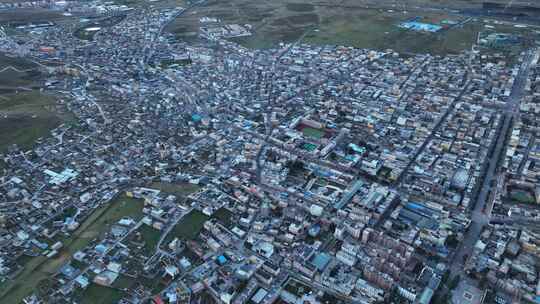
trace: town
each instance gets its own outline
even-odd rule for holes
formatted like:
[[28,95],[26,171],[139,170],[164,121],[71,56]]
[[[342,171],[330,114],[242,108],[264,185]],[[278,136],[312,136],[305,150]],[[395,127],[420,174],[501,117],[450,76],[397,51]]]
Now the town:
[[471,50],[456,55],[400,54],[394,51],[305,43],[302,38],[266,49],[249,49],[228,38],[251,35],[251,24],[227,24],[214,17],[202,17],[198,42],[178,41],[163,28],[204,4],[204,0],[173,8],[112,6],[105,9],[84,4],[72,10],[101,16],[80,28],[64,22],[16,25],[24,35],[15,36],[3,29],[0,34],[0,50],[9,56],[33,59],[47,76],[42,90],[62,96],[60,102],[76,119],[60,124],[28,150],[13,144],[2,156],[0,183],[0,303],[257,303],[540,303],[540,78],[540,50],[537,45],[526,48],[512,60],[496,53]]

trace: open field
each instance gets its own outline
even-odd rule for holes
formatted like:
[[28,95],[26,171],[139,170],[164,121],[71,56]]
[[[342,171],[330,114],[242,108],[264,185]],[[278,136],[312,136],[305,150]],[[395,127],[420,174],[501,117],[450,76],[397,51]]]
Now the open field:
[[62,113],[62,107],[58,105],[55,97],[43,94],[35,90],[0,95],[0,153],[6,151],[9,146],[16,144],[21,148],[25,150],[31,148],[37,139],[49,135],[50,130],[58,126],[63,122],[70,122],[74,118],[68,113]]
[[127,216],[137,219],[142,218],[142,209],[144,204],[142,200],[128,198],[123,195],[117,198],[106,205],[100,207],[93,212],[70,237],[64,240],[64,246],[57,256],[51,259],[41,256],[30,258],[26,264],[24,270],[18,275],[14,281],[3,282],[0,286],[0,303],[12,303],[16,304],[21,302],[23,298],[33,292],[40,281],[47,278],[68,261],[75,252],[82,249],[90,244],[95,238],[109,230],[110,225]]
[[152,2],[145,0],[114,0],[114,3],[120,5],[126,5],[132,7],[155,7],[159,8],[166,7],[168,8],[173,7],[185,7],[189,4],[187,4],[187,0],[160,0]]
[[[343,0],[338,3],[341,5],[364,5],[373,6],[375,5],[391,7],[402,7],[406,8],[421,7],[437,8],[452,9],[462,9],[481,8],[486,4],[491,4],[506,5],[510,2],[507,0],[408,0],[404,1],[388,0]],[[523,6],[540,7],[540,4],[530,0],[513,0],[510,7],[519,7]],[[318,2],[322,4],[326,2]]]
[[0,10],[0,25],[21,24],[32,22],[36,23],[46,21],[55,21],[64,20],[70,18],[63,15],[61,11],[55,10],[51,10],[39,8],[26,8],[22,9],[16,9]]
[[117,303],[124,296],[124,292],[120,290],[112,288],[101,286],[94,283],[91,283],[87,289],[82,293],[81,298],[81,304],[93,304],[97,303],[104,304],[110,304]]
[[430,53],[438,55],[453,54],[469,49],[476,40],[479,31],[484,29],[483,19],[472,19],[466,23],[437,33],[423,33],[398,28],[398,23],[418,18],[423,22],[440,23],[445,20],[460,22],[469,17],[454,14],[451,10],[423,10],[421,5],[438,6],[448,5],[460,8],[481,8],[480,1],[441,1],[429,0],[406,1],[417,4],[404,7],[395,5],[396,1],[383,1],[374,7],[372,1],[358,1],[346,0],[339,3],[300,1],[291,2],[282,0],[268,2],[241,0],[226,1],[222,0],[214,0],[201,7],[196,7],[173,22],[167,29],[179,38],[189,41],[197,38],[200,23],[199,19],[204,16],[220,18],[222,24],[251,24],[253,28],[253,35],[248,37],[234,38],[233,40],[247,47],[254,48],[267,48],[274,47],[280,42],[292,42],[307,32],[304,42],[314,44],[342,45],[376,49],[392,49],[402,53]]
[[[469,49],[475,38],[480,26],[475,24],[471,24],[440,34],[427,34],[407,31],[397,28],[398,23],[420,16],[415,12],[408,12],[365,8],[361,6],[350,7],[346,6],[315,5],[307,3],[291,3],[283,1],[265,2],[248,2],[244,0],[235,0],[230,2],[214,1],[179,18],[168,29],[179,37],[189,37],[197,34],[199,24],[199,18],[205,16],[220,18],[224,24],[233,23],[243,24],[248,23],[253,25],[254,36],[233,39],[245,46],[253,48],[267,48],[275,46],[279,42],[292,42],[308,31],[305,42],[316,44],[338,44],[365,48],[384,49],[391,48],[401,52],[416,52],[455,53],[465,49]],[[445,14],[431,13],[421,16],[430,19],[456,18]]]
[[177,198],[182,199],[199,190],[200,186],[194,184],[186,183],[173,183],[159,182],[155,182],[150,185],[150,188],[154,188],[169,194],[175,195]]
[[317,139],[321,139],[324,135],[325,134],[323,130],[316,129],[307,127],[302,130],[303,135],[308,137],[312,137]]
[[143,240],[145,244],[144,248],[144,252],[149,255],[150,255],[155,252],[155,250],[161,236],[162,231],[156,229],[150,226],[146,225],[142,225],[141,227],[136,230],[136,232],[140,233]]
[[15,58],[0,54],[0,93],[10,93],[24,89],[34,89],[39,88],[41,81],[44,77],[38,69],[36,64],[30,61],[20,58]]
[[163,244],[167,244],[171,242],[174,238],[178,238],[182,240],[190,240],[196,238],[203,227],[204,223],[210,218],[208,216],[197,210],[194,210],[184,216],[176,225],[173,229],[167,236]]
[[[316,44],[332,44],[349,45],[361,48],[386,49],[392,49],[401,53],[426,53],[439,54],[456,53],[469,49],[476,39],[477,33],[482,27],[475,23],[469,23],[461,27],[438,33],[424,33],[406,30],[398,28],[397,24],[417,17],[415,13],[392,12],[386,11],[357,9],[333,8],[327,8],[327,15],[322,19],[317,31],[312,32],[306,36],[305,42]],[[428,15],[424,14],[421,21],[429,22],[445,19],[456,19],[455,17],[443,15],[432,14]]]
[[233,213],[227,209],[223,207],[214,212],[212,216],[213,219],[215,219],[226,227],[231,229],[234,224],[233,220]]
[[38,138],[49,135],[49,131],[63,122],[70,121],[74,118],[62,110],[63,106],[58,106],[56,98],[50,95],[41,94],[38,90],[41,82],[44,77],[36,67],[35,63],[26,60],[0,55],[0,153],[5,151],[11,144],[16,144],[23,149],[29,149]]

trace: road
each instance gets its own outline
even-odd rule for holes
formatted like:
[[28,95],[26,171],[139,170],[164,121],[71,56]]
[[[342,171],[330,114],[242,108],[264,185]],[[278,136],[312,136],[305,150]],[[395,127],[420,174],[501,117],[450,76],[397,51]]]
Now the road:
[[166,27],[170,24],[178,17],[190,9],[195,7],[199,4],[193,4],[187,8],[177,12],[172,16],[165,21],[160,27],[156,34],[152,36],[150,43],[147,47],[143,53],[143,54],[142,62],[145,66],[154,54],[155,50],[155,44],[159,37],[161,37],[163,32]]
[[417,159],[424,150],[427,145],[438,131],[446,120],[449,115],[453,110],[461,98],[468,90],[471,81],[467,81],[464,87],[456,98],[452,102],[445,113],[443,114],[433,128],[431,132],[421,145],[416,151],[412,158],[411,158],[409,162],[395,181],[394,183],[396,186],[400,185],[410,168],[416,161]]
[[469,228],[465,235],[464,239],[457,249],[450,266],[450,277],[452,278],[463,273],[465,260],[472,252],[474,246],[478,239],[484,227],[489,221],[489,217],[483,213],[484,208],[486,205],[491,188],[491,181],[495,175],[498,168],[499,161],[505,149],[505,140],[509,130],[512,125],[513,118],[517,115],[516,111],[524,94],[525,85],[530,72],[530,67],[535,55],[536,50],[527,52],[525,56],[515,81],[504,112],[502,126],[496,140],[493,152],[487,160],[489,164],[472,213],[472,220]]
[[155,248],[155,252],[154,255],[145,262],[145,266],[149,264],[150,264],[154,257],[159,256],[172,256],[169,253],[161,249],[162,245],[162,244],[165,240],[167,236],[175,227],[182,218],[194,210],[194,208],[193,207],[183,212],[177,213],[172,221],[170,221],[165,231],[161,233],[160,239],[159,240]]
[[287,46],[283,49],[278,52],[275,59],[272,63],[271,70],[272,72],[270,81],[270,85],[268,107],[265,112],[266,112],[266,118],[267,126],[265,132],[265,138],[257,154],[256,159],[256,181],[258,184],[262,184],[262,179],[263,161],[262,157],[268,141],[270,139],[273,129],[273,127],[270,122],[270,116],[272,112],[276,102],[274,96],[272,96],[273,92],[273,86],[276,67],[282,57],[284,56],[304,39],[306,35],[315,29],[313,26],[304,32],[297,40]]

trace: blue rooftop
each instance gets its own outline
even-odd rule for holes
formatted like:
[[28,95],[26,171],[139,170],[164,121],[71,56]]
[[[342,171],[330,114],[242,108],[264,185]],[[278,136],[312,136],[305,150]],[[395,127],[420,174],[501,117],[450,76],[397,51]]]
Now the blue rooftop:
[[217,257],[217,260],[218,264],[222,265],[226,263],[227,262],[227,258],[225,256],[221,255]]
[[197,114],[193,114],[192,117],[191,115],[192,121],[197,122],[198,122],[202,119],[201,115]]
[[96,251],[101,254],[105,253],[108,247],[107,246],[102,244],[98,244],[95,248]]
[[336,209],[340,209],[344,207],[352,198],[362,187],[364,185],[362,181],[358,180],[353,184],[352,188],[343,195],[342,199],[337,202],[334,206]]
[[313,259],[311,263],[320,271],[323,271],[331,260],[331,258],[328,254],[324,253],[318,253]]
[[436,32],[442,29],[442,27],[441,26],[432,24],[419,22],[415,21],[412,21],[408,22],[404,22],[399,25],[399,27],[411,30],[420,31],[432,32]]

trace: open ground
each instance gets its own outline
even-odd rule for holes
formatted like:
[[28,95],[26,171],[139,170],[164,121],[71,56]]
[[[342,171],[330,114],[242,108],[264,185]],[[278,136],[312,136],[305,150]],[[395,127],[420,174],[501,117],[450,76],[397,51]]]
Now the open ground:
[[66,112],[63,106],[58,103],[58,98],[50,94],[43,94],[39,89],[46,76],[38,69],[36,64],[26,60],[0,55],[0,153],[6,151],[8,147],[14,144],[25,150],[31,148],[37,139],[49,135],[50,130],[65,122],[73,121],[73,116]]
[[[418,18],[422,21],[438,23],[444,20],[462,22],[470,18],[457,14],[452,10],[424,10],[418,9],[427,2],[431,5],[442,5],[444,1],[411,1],[417,5],[402,6],[403,1],[385,1],[376,7],[369,1],[355,1],[347,0],[335,3],[304,1],[261,1],[235,0],[229,1],[220,0],[207,2],[204,6],[195,8],[175,20],[167,29],[178,37],[188,40],[196,39],[200,23],[199,19],[204,16],[219,18],[223,24],[251,24],[253,28],[253,36],[233,39],[248,48],[266,48],[273,47],[280,42],[289,42],[294,41],[307,32],[304,43],[353,46],[361,48],[382,49],[392,49],[401,53],[431,53],[437,55],[455,54],[470,49],[480,31],[484,30],[487,20],[480,18],[472,18],[464,23],[438,33],[423,33],[400,29],[397,25],[401,22]],[[506,32],[510,27],[500,24],[491,24],[497,31]],[[480,7],[479,1],[457,1],[465,3],[472,8]]]

